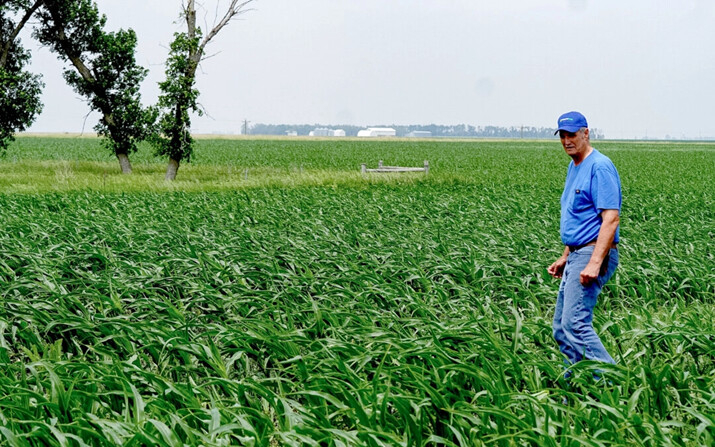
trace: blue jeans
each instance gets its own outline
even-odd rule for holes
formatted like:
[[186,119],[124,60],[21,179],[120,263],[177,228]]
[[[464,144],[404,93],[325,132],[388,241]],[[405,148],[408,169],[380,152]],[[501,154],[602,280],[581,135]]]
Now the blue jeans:
[[553,335],[568,364],[576,363],[584,358],[609,363],[616,363],[605,348],[592,326],[593,312],[599,294],[603,286],[613,275],[618,265],[618,250],[610,249],[607,268],[602,268],[601,273],[596,280],[587,286],[583,286],[580,282],[580,273],[587,266],[595,246],[586,246],[569,254],[562,278],[557,299],[553,324]]

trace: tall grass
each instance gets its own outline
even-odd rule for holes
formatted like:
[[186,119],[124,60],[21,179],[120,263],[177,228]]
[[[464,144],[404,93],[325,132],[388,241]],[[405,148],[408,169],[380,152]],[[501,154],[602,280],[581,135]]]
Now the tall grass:
[[[550,321],[557,285],[544,270],[558,253],[558,202],[566,161],[558,146],[502,143],[304,142],[296,145],[282,141],[203,142],[195,166],[185,170],[187,183],[162,188],[142,184],[141,175],[121,178],[122,188],[77,183],[59,190],[37,173],[38,190],[30,193],[8,182],[0,195],[0,404],[0,442],[9,445],[543,445],[711,445],[715,434],[713,223],[712,176],[715,154],[709,146],[678,150],[611,143],[602,148],[618,165],[624,184],[621,267],[597,307],[595,326],[619,365],[577,364],[571,381],[564,381],[561,357],[551,337]],[[375,159],[401,165],[430,159],[430,176],[360,177],[357,162]],[[98,162],[79,158],[55,161],[36,158],[0,162],[0,181],[23,166],[90,164],[87,172],[72,171],[79,180],[96,171]],[[200,174],[230,167],[249,168],[248,179],[204,181]],[[154,169],[149,162],[134,164],[140,173]],[[604,379],[594,384],[593,370],[601,368]]]

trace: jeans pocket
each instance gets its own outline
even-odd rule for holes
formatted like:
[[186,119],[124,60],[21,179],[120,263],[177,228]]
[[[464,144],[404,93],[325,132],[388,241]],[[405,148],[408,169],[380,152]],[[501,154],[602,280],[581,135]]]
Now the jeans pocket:
[[612,257],[612,250],[606,256],[602,262],[601,267],[597,281],[601,288],[607,283],[614,274],[619,262],[618,255],[617,251]]
[[607,274],[609,267],[610,257],[610,253],[608,253],[604,258],[601,264],[599,274],[599,278],[600,276],[604,276]]

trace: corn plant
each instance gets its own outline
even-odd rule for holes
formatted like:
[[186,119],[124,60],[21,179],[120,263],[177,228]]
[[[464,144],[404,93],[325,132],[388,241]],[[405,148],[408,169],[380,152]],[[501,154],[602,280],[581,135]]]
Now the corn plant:
[[[196,170],[253,169],[254,181],[158,190],[136,186],[128,193],[92,185],[58,190],[49,185],[30,193],[7,186],[0,195],[0,427],[0,445],[119,445],[514,446],[711,445],[715,437],[715,332],[712,238],[714,200],[710,190],[715,154],[711,146],[653,148],[610,141],[603,148],[618,166],[624,183],[621,268],[601,296],[594,325],[619,364],[606,366],[585,361],[573,366],[568,380],[550,331],[557,285],[544,270],[558,253],[558,203],[565,164],[557,144],[438,142],[301,142],[295,147],[283,140],[200,141],[205,152],[197,152]],[[383,153],[404,161],[430,159],[431,174],[396,177],[350,176],[358,160]],[[54,160],[18,155],[0,163],[0,181],[22,163],[53,166]],[[101,161],[82,159],[78,152],[63,160],[73,166],[88,163],[75,177],[87,176]],[[44,140],[62,146],[93,144],[91,140]],[[318,182],[310,170],[329,170]],[[21,139],[16,144],[34,145],[37,140]],[[278,175],[294,180],[275,183]]]

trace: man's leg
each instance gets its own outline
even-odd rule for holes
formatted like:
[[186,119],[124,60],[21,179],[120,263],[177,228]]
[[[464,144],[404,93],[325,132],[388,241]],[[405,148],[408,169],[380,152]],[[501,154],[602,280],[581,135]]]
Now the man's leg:
[[580,285],[580,272],[584,269],[590,258],[594,248],[590,246],[581,249],[569,255],[567,266],[570,270],[568,278],[564,276],[564,297],[562,317],[562,327],[569,344],[574,348],[576,356],[574,362],[580,360],[584,357],[588,359],[610,363],[616,363],[607,351],[592,326],[593,312],[599,294],[603,285],[613,274],[618,263],[618,255],[616,250],[612,250],[609,261],[609,265],[605,272],[595,281],[587,286]]
[[570,276],[568,262],[567,262],[560,285],[556,303],[553,324],[553,336],[557,343],[560,350],[565,357],[565,362],[567,366],[576,362],[579,357],[577,352],[571,344],[564,329],[564,322],[563,317],[564,313],[565,287],[568,277]]

